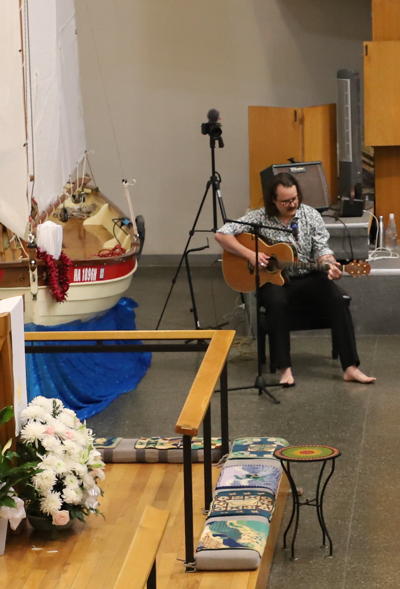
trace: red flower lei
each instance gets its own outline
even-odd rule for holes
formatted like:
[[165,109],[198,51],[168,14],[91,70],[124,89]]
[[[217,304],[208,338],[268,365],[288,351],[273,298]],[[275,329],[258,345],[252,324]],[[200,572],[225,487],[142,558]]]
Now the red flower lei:
[[62,251],[58,260],[57,260],[50,254],[37,248],[37,257],[45,263],[47,275],[46,283],[54,299],[58,302],[62,302],[66,300],[66,295],[70,285],[70,281],[68,275],[69,269],[72,268],[72,262]]

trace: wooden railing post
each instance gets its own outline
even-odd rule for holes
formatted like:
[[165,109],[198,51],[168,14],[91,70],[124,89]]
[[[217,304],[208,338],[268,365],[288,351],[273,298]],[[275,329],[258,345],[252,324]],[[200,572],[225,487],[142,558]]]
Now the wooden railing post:
[[[11,318],[9,313],[1,313],[0,316],[0,409],[6,406],[14,404],[14,390],[13,379],[12,356],[11,331]],[[2,425],[0,432],[0,446],[2,447],[8,439],[13,438],[15,434],[15,422],[13,418],[7,423]]]

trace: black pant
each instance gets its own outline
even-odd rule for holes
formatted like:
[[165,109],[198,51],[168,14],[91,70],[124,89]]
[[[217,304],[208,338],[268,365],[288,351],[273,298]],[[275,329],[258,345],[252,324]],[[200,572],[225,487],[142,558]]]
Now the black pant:
[[288,310],[293,301],[315,305],[316,313],[323,312],[330,316],[332,333],[337,345],[339,356],[343,370],[352,365],[359,366],[359,360],[357,352],[352,319],[349,309],[334,281],[328,279],[325,273],[312,273],[302,277],[291,278],[283,287],[270,284],[263,285],[260,292],[261,304],[265,307],[267,314],[267,320],[270,343],[273,347],[277,368],[291,367],[290,348],[290,330]]

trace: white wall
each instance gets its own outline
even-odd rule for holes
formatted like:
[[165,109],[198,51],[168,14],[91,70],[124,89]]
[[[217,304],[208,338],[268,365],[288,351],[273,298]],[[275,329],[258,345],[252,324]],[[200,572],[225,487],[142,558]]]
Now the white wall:
[[[89,147],[95,151],[92,159],[97,182],[105,192],[128,212],[119,188],[120,178],[135,177],[134,200],[135,213],[144,215],[146,223],[145,254],[181,254],[212,170],[208,136],[201,135],[200,126],[210,108],[218,109],[222,117],[224,149],[216,149],[216,168],[222,175],[222,193],[228,215],[234,217],[243,213],[248,203],[248,160],[247,109],[248,105],[303,106],[336,101],[336,73],[339,68],[362,69],[362,41],[370,39],[370,0],[76,0],[85,118]],[[212,200],[210,191],[197,227],[212,228]],[[193,247],[205,243],[205,235],[201,234],[192,240]],[[211,251],[218,251],[210,234]]]

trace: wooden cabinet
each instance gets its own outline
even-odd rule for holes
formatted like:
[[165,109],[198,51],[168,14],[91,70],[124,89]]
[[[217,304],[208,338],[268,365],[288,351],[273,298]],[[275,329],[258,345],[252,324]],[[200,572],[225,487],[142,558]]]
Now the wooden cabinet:
[[391,146],[400,145],[400,41],[375,41],[364,43],[364,128],[366,145],[377,146]]
[[389,212],[394,212],[398,220],[400,216],[400,134],[400,102],[399,98],[400,60],[399,46],[400,40],[400,0],[371,0],[372,18],[372,35],[373,41],[365,43],[364,116],[364,128],[365,144],[374,146],[375,158],[375,214],[384,216],[386,223]]
[[371,9],[372,7],[372,37],[374,41],[392,40],[396,40],[400,39],[400,4],[399,0],[372,0]]
[[260,177],[260,171],[274,164],[286,164],[291,157],[300,162],[315,161],[322,161],[332,202],[336,199],[336,171],[337,167],[336,144],[336,109],[335,104],[328,104],[308,107],[298,108],[260,106],[250,106],[248,114],[249,130],[249,171],[250,207],[257,208],[263,205],[263,200]]

